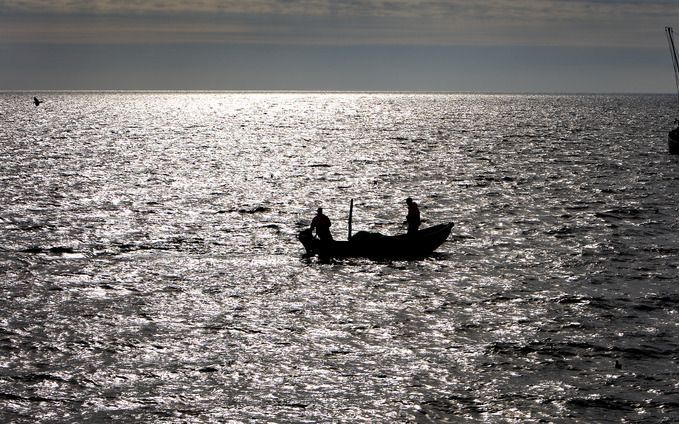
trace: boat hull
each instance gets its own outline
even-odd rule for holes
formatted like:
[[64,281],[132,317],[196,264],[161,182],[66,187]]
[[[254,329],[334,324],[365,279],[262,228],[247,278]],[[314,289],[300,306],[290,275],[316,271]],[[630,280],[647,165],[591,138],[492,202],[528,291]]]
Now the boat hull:
[[668,147],[669,153],[675,155],[679,155],[679,128],[677,128],[669,132],[668,137]]
[[442,244],[446,241],[454,224],[446,223],[423,229],[412,235],[405,234],[393,236],[386,236],[375,234],[364,236],[358,233],[348,241],[321,241],[312,237],[309,230],[301,231],[299,238],[309,255],[317,255],[321,257],[357,257],[380,258],[406,258],[423,257],[431,254]]

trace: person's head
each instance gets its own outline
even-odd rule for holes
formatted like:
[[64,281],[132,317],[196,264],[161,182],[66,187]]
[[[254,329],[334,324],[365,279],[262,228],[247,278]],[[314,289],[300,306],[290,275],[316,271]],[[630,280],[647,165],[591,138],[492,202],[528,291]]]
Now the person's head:
[[317,214],[319,214],[319,215],[323,213],[323,209],[319,207],[317,210]]
[[406,199],[406,202],[409,206],[412,202],[412,198],[409,197]]

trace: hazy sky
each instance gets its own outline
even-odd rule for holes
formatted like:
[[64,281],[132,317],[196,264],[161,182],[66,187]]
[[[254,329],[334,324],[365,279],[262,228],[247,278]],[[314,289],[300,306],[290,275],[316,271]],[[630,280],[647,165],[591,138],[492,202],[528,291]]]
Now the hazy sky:
[[674,92],[672,67],[663,27],[674,26],[679,30],[679,0],[340,0],[0,0],[0,90],[119,89],[302,90],[499,91],[513,92]]

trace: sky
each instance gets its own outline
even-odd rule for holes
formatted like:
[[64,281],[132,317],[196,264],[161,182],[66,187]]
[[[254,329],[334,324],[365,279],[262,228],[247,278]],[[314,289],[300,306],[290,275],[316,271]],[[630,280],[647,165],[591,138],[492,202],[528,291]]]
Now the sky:
[[405,91],[598,93],[673,93],[675,88],[672,64],[663,27],[679,27],[679,0],[192,0],[0,0],[0,90],[303,90],[326,91]]

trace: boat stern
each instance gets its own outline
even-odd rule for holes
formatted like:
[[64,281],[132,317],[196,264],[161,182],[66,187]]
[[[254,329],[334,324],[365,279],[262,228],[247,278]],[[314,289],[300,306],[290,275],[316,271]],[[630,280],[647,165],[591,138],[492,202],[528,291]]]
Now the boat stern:
[[314,253],[313,242],[314,240],[312,232],[309,228],[298,232],[298,239],[304,247],[306,251],[307,255],[311,255]]

